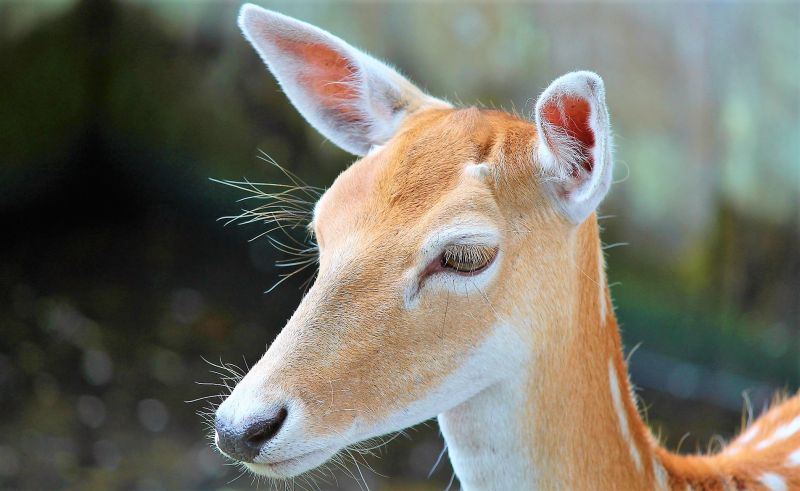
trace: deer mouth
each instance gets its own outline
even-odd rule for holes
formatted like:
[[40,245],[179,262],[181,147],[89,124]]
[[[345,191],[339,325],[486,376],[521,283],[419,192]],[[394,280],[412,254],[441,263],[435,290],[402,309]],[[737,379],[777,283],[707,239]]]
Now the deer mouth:
[[331,446],[315,450],[286,459],[273,461],[266,460],[262,462],[244,463],[247,468],[255,474],[276,478],[290,478],[311,470],[323,464],[337,453],[340,448]]

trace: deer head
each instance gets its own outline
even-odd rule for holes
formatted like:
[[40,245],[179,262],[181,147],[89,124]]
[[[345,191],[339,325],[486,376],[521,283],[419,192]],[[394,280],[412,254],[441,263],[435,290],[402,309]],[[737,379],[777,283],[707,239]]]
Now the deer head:
[[[216,412],[216,443],[222,451],[257,473],[277,477],[291,477],[320,465],[346,446],[410,426],[441,414],[457,414],[459,407],[503,381],[525,378],[534,384],[544,350],[557,349],[568,327],[559,322],[577,309],[575,264],[582,247],[580,229],[596,229],[593,213],[609,188],[612,168],[610,130],[602,80],[592,72],[573,72],[556,79],[539,97],[532,120],[500,111],[456,106],[424,93],[390,67],[317,27],[252,5],[242,7],[239,25],[299,112],[329,140],[360,158],[340,175],[316,204],[310,226],[319,245],[319,271],[316,281],[262,359],[243,378]],[[591,301],[596,308],[606,309],[602,264],[589,271],[599,291],[591,291]],[[497,408],[497,419],[513,417]]]

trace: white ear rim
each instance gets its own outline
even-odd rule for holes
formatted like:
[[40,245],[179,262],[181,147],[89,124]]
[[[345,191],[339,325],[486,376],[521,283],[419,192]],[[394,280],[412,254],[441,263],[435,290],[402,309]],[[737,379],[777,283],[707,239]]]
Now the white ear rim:
[[[599,205],[610,188],[613,171],[612,140],[609,116],[605,101],[605,90],[602,78],[592,71],[576,71],[565,74],[553,81],[538,98],[535,108],[535,115],[537,131],[540,136],[537,151],[539,163],[547,174],[556,176],[552,182],[547,182],[546,186],[550,191],[554,201],[566,217],[576,224],[582,223]],[[559,160],[542,137],[548,129],[540,116],[546,104],[553,99],[566,95],[579,97],[588,101],[590,106],[589,124],[594,134],[595,143],[591,153],[594,164],[592,171],[587,173],[587,179],[570,189],[565,197],[562,186],[571,179],[570,172],[576,162]],[[574,153],[567,152],[568,156]]]
[[[327,31],[297,19],[249,3],[243,5],[239,13],[238,24],[244,36],[254,47],[295,107],[310,124],[332,142],[349,152],[359,156],[366,155],[373,146],[383,144],[394,135],[406,115],[424,106],[452,107],[447,103],[425,94],[388,65],[357,49]],[[258,35],[260,29],[274,31],[285,37],[311,41],[327,45],[347,58],[357,67],[360,75],[355,82],[359,95],[355,103],[368,121],[367,125],[349,127],[328,119],[308,91],[304,90],[293,75],[299,71],[296,63],[274,45]],[[383,96],[388,94],[406,103],[402,108],[395,110],[390,101]]]

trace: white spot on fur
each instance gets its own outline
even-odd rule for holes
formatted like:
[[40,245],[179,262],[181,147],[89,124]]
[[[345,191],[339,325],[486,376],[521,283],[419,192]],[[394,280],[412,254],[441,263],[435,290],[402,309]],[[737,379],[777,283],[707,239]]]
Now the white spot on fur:
[[607,284],[605,276],[605,259],[603,254],[602,245],[599,245],[598,274],[600,313],[600,327],[605,326],[607,313],[606,296],[606,286]]
[[739,453],[744,446],[756,437],[756,436],[760,430],[760,428],[757,423],[751,426],[728,446],[724,450],[723,452],[729,455],[733,455]]
[[795,467],[800,466],[800,449],[797,450],[790,454],[786,462],[786,466],[789,467]]
[[642,466],[641,457],[633,439],[628,421],[627,414],[625,410],[620,389],[618,375],[613,362],[613,358],[609,362],[609,378],[613,404],[619,420],[620,428],[623,437],[629,445],[629,449],[631,456],[635,463],[638,470],[642,472]]
[[485,163],[471,163],[466,166],[464,170],[466,174],[472,177],[483,180],[491,175],[491,170],[489,166]]
[[785,479],[781,476],[777,474],[768,472],[763,474],[759,478],[759,482],[769,489],[771,491],[787,491],[787,485]]
[[757,425],[753,425],[738,439],[737,444],[743,445],[747,443],[753,439],[756,435],[758,433],[759,429]]
[[652,463],[654,475],[656,481],[657,489],[662,490],[668,490],[667,478],[668,479],[667,473],[665,469],[657,457],[653,455]]
[[787,439],[799,431],[800,431],[800,416],[797,416],[790,422],[777,428],[772,435],[759,443],[756,448],[761,450],[777,442]]

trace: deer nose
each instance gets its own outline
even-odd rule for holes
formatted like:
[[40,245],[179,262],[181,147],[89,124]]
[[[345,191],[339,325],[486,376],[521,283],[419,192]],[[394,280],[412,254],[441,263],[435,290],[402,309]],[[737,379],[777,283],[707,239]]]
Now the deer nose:
[[225,454],[239,461],[252,463],[266,443],[278,433],[288,414],[287,408],[282,408],[271,417],[252,422],[244,427],[237,427],[228,423],[218,414],[215,423],[216,436],[215,440],[218,447]]

